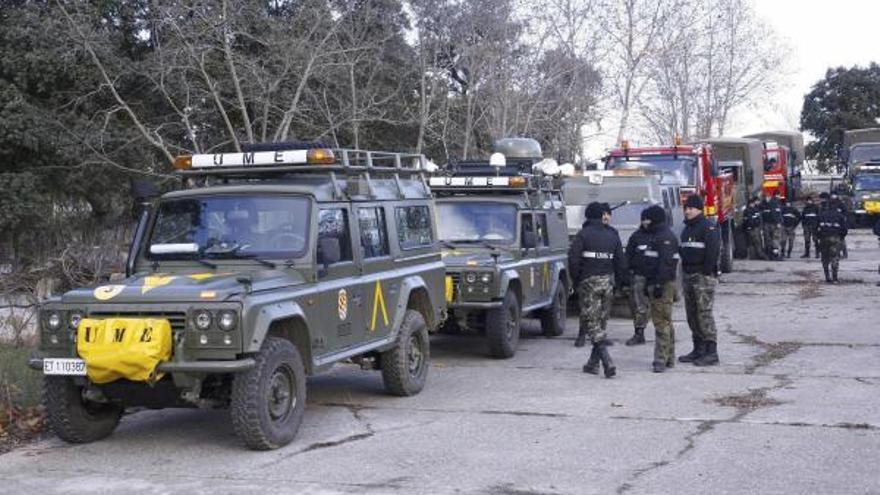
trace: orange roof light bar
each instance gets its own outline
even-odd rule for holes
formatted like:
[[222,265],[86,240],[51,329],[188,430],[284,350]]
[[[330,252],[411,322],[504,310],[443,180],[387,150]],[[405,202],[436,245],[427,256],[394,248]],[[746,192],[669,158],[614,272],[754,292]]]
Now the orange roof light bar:
[[174,158],[173,167],[176,170],[186,170],[192,168],[192,155],[180,155]]
[[307,163],[313,165],[317,164],[326,165],[336,164],[336,159],[332,150],[324,148],[314,148],[308,150],[307,157]]

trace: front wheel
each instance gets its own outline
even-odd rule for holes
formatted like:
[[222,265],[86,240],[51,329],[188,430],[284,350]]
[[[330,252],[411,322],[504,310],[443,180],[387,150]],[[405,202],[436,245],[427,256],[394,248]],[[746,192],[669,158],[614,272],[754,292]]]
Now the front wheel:
[[429,337],[425,320],[421,313],[412,309],[408,309],[405,314],[397,338],[397,343],[395,347],[381,354],[381,367],[384,386],[389,393],[398,396],[411,396],[419,393],[423,388],[426,382],[428,371],[430,355]]
[[303,361],[297,349],[289,340],[268,336],[256,358],[256,367],[235,376],[232,384],[231,405],[230,414],[234,430],[249,448],[256,450],[267,450],[279,448],[291,442],[295,436],[303,418],[306,400],[306,383]]
[[521,310],[518,298],[514,292],[509,290],[506,294],[501,306],[491,310],[487,313],[486,324],[486,333],[488,341],[490,355],[495,358],[510,358],[515,354],[520,335],[521,319]]
[[567,311],[567,293],[565,283],[560,279],[557,284],[556,290],[553,296],[552,304],[548,307],[542,310],[540,319],[543,334],[547,337],[560,336],[564,334]]
[[82,394],[83,388],[75,384],[71,377],[59,376],[46,376],[43,383],[44,399],[49,425],[59,438],[69,443],[88,443],[102,439],[110,435],[118,425],[123,409],[121,405],[113,403],[102,404],[85,400]]

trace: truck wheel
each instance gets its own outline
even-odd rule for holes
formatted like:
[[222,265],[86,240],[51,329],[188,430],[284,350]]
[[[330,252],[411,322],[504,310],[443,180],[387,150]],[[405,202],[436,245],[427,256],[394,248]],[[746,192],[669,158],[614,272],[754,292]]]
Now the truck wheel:
[[386,390],[391,394],[398,396],[411,396],[419,393],[423,388],[427,378],[430,356],[430,348],[429,337],[425,320],[421,313],[412,309],[408,309],[405,314],[397,338],[396,347],[382,353],[380,357],[383,381]]
[[76,385],[71,377],[59,376],[46,376],[43,382],[44,400],[49,424],[58,437],[67,442],[74,443],[87,443],[99,440],[108,436],[113,432],[119,423],[123,408],[120,404],[104,404],[87,401],[82,398],[82,387]]
[[721,245],[720,268],[722,273],[731,273],[733,268],[733,241],[731,229],[731,222],[725,222],[722,227],[721,236]]
[[501,307],[490,310],[487,314],[486,321],[486,333],[488,341],[490,355],[495,358],[510,358],[515,354],[520,335],[521,319],[521,310],[517,295],[510,289],[505,296]]
[[550,306],[542,310],[540,318],[543,335],[549,337],[561,336],[564,333],[567,314],[567,296],[565,283],[561,280],[559,280]]
[[235,375],[232,386],[230,415],[235,433],[243,440],[247,447],[256,450],[266,450],[275,449],[287,444],[293,440],[303,419],[306,400],[306,383],[303,361],[297,348],[288,340],[274,337],[267,337],[260,352],[255,356],[256,366],[246,372]]

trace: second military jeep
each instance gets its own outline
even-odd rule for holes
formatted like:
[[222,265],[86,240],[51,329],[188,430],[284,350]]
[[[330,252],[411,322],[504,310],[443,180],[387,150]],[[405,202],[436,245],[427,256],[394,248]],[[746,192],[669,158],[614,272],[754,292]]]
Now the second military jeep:
[[43,372],[49,424],[64,441],[91,442],[111,434],[128,407],[229,407],[234,430],[251,449],[273,449],[292,441],[302,420],[306,399],[306,377],[344,360],[353,360],[367,368],[380,369],[387,391],[399,397],[419,393],[426,381],[429,359],[429,330],[439,324],[444,310],[444,270],[436,237],[434,206],[421,171],[425,159],[420,155],[317,148],[305,144],[256,145],[242,153],[184,156],[176,161],[187,187],[164,195],[142,215],[129,255],[127,279],[110,285],[74,290],[44,304],[40,311],[40,357],[30,364]]
[[540,146],[532,139],[501,140],[495,147],[507,153],[495,153],[490,161],[474,161],[452,164],[441,174],[430,178],[431,187],[436,197],[439,236],[444,249],[443,260],[446,266],[446,297],[450,313],[445,329],[486,332],[490,356],[508,359],[515,354],[520,336],[521,319],[529,312],[540,318],[543,332],[546,336],[558,336],[564,332],[568,294],[567,248],[566,213],[556,178],[533,172],[533,167],[541,158]]

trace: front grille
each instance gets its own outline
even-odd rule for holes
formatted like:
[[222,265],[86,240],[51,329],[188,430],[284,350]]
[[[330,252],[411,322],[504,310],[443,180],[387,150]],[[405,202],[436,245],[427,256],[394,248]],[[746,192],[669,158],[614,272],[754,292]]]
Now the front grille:
[[114,318],[142,318],[165,319],[169,320],[173,332],[176,333],[184,330],[186,322],[186,312],[125,312],[117,311],[115,312],[92,312],[87,315],[91,318],[101,319]]

